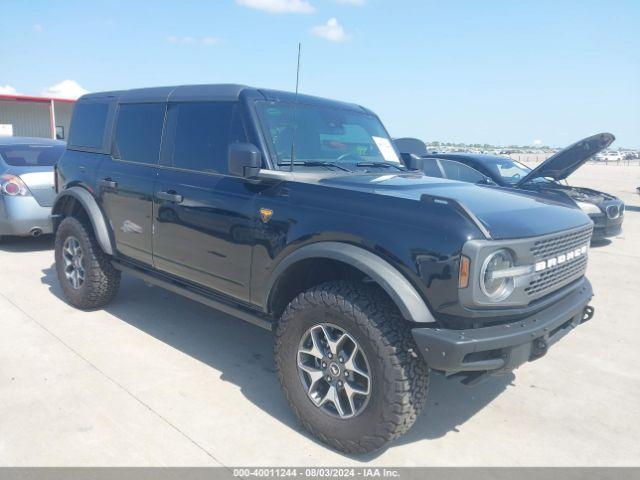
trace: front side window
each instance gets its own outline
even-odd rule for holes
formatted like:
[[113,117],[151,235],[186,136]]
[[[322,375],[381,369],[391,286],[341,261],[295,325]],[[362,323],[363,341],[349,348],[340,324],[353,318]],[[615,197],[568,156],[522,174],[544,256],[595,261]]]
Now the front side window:
[[447,178],[453,180],[474,183],[484,182],[486,178],[483,174],[472,168],[459,162],[441,159],[441,164]]
[[176,168],[208,173],[227,173],[228,144],[236,142],[245,142],[246,138],[237,105],[229,102],[186,102],[169,104],[168,117],[168,125],[174,132],[172,145],[168,145],[170,165]]
[[353,168],[359,164],[386,163],[400,164],[398,154],[381,122],[373,115],[362,112],[336,108],[300,104],[296,105],[279,102],[257,102],[257,110],[272,151],[276,158],[278,165],[291,165],[292,145],[295,144],[294,158],[296,162],[329,162]]
[[119,106],[113,149],[113,157],[127,161],[146,164],[158,164],[161,138],[164,121],[165,109],[165,104],[157,103],[142,103],[140,104],[123,104]]
[[7,145],[5,146],[0,146],[0,155],[7,165],[12,166],[40,167],[45,166],[54,166],[64,152],[66,146],[62,145]]
[[435,158],[423,158],[423,171],[425,175],[433,177],[442,178],[443,176],[437,161]]

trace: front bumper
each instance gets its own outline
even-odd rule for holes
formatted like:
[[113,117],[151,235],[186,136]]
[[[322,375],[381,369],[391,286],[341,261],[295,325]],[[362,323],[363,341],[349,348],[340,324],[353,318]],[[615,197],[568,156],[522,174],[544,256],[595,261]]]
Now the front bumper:
[[604,239],[608,237],[616,236],[620,234],[622,230],[623,216],[613,219],[609,219],[603,215],[603,217],[597,224],[594,220],[594,228],[592,236],[592,240],[600,240]]
[[587,305],[593,295],[592,287],[587,279],[583,278],[580,285],[565,297],[548,307],[522,320],[502,325],[462,330],[455,330],[431,328],[414,328],[412,333],[417,345],[427,364],[430,368],[444,372],[448,375],[464,372],[471,373],[475,377],[488,373],[493,374],[504,373],[513,370],[525,362],[536,359],[544,355],[549,347],[578,325],[591,318],[594,309]]
[[18,196],[14,197],[6,196],[0,196],[0,235],[8,235],[25,236],[30,235],[37,229],[39,233],[52,233],[51,208],[39,205],[35,198],[31,196]]

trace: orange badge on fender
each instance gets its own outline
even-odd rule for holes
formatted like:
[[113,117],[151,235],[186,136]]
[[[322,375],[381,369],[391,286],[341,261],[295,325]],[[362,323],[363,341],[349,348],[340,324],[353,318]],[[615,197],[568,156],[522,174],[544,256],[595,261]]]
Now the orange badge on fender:
[[263,223],[267,223],[269,221],[273,214],[273,210],[265,208],[260,208],[259,213],[260,213],[260,217]]

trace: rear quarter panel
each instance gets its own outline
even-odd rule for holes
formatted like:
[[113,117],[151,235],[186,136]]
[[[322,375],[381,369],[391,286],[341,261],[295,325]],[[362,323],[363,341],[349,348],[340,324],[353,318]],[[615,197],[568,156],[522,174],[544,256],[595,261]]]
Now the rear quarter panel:
[[108,158],[108,155],[67,149],[57,164],[58,188],[59,192],[67,188],[78,186],[85,188],[92,193],[97,192],[96,183],[97,176],[100,165],[104,159]]

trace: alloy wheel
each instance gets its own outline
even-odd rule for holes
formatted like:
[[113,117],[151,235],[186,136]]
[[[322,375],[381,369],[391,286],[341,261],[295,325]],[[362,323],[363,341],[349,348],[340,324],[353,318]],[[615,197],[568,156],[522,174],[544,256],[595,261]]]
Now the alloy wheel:
[[299,344],[297,355],[297,366],[301,382],[313,404],[330,415],[344,419],[353,417],[361,413],[367,405],[371,392],[371,372],[365,353],[352,335],[342,328],[332,324],[324,323],[315,325],[306,331]]
[[69,236],[64,242],[62,250],[62,255],[64,263],[64,273],[67,280],[72,287],[77,290],[81,288],[85,279],[85,269],[83,263],[84,257],[81,245],[78,239],[73,236]]

